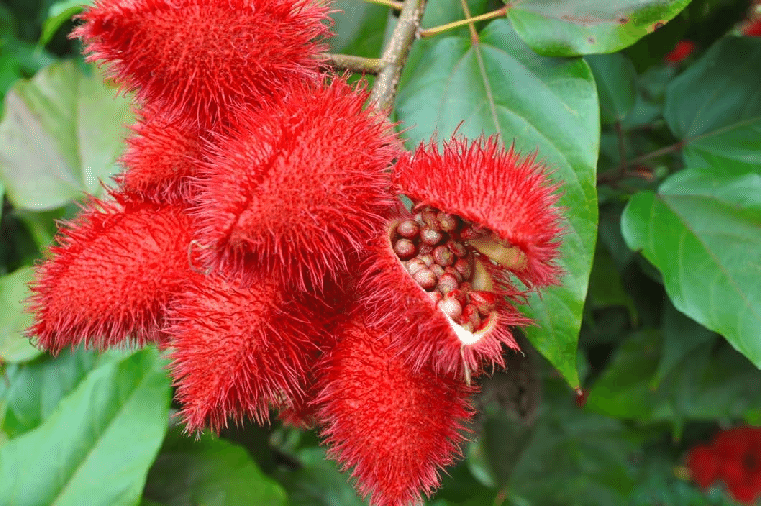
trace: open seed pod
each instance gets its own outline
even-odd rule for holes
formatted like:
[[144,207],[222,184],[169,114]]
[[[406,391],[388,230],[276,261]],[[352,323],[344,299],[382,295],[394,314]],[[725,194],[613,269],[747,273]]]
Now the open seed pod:
[[414,215],[406,213],[388,222],[386,229],[376,240],[367,263],[366,273],[361,284],[361,303],[367,307],[371,325],[384,329],[392,338],[392,344],[416,370],[431,365],[438,373],[458,375],[468,383],[472,374],[478,374],[485,365],[503,365],[502,344],[514,349],[518,348],[511,334],[510,325],[526,325],[530,321],[522,316],[508,300],[521,295],[510,292],[511,287],[500,284],[493,274],[493,266],[461,238],[477,232],[469,223],[427,206]]
[[455,216],[468,223],[475,233],[461,239],[489,260],[494,267],[494,275],[504,278],[504,283],[511,283],[509,274],[513,274],[529,289],[558,284],[561,271],[556,263],[562,230],[560,209],[557,205],[559,186],[548,178],[545,167],[535,161],[535,155],[523,158],[512,148],[506,150],[498,137],[480,138],[470,143],[458,137],[444,143],[442,151],[433,141],[428,145],[421,144],[415,152],[402,157],[395,166],[392,178],[401,193],[405,194],[419,207],[429,206]]

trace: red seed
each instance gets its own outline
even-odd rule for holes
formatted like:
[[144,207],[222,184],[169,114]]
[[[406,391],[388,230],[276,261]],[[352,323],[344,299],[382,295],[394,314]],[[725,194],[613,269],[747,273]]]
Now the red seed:
[[447,297],[456,299],[463,307],[466,303],[466,294],[461,290],[463,289],[455,289],[447,294]]
[[455,260],[455,256],[453,252],[445,245],[435,247],[433,252],[433,256],[437,264],[441,265],[442,267],[446,267],[452,265]]
[[439,278],[437,288],[441,293],[446,294],[455,290],[459,288],[459,284],[456,278],[452,275],[448,273],[443,273]]
[[437,305],[438,309],[448,316],[453,319],[459,318],[462,313],[462,307],[459,301],[453,298],[446,296],[439,301]]
[[427,267],[429,267],[434,264],[435,264],[435,260],[431,254],[429,253],[425,254],[422,252],[422,248],[421,247],[421,251],[417,258],[419,260],[424,263]]
[[416,248],[414,244],[410,239],[403,238],[396,241],[394,245],[394,250],[397,255],[400,259],[404,260],[408,259],[412,257],[416,254]]
[[465,257],[468,253],[467,249],[464,244],[453,240],[447,241],[447,245],[454,254],[459,257]]
[[463,308],[462,319],[463,321],[471,324],[473,329],[478,329],[481,324],[481,318],[476,307],[472,304],[468,304]]
[[457,217],[443,212],[439,212],[437,216],[438,221],[440,229],[447,232],[452,232],[458,228],[459,224]]
[[432,253],[435,248],[435,246],[429,245],[424,243],[420,243],[419,248],[419,255],[431,255]]
[[421,216],[423,221],[428,227],[433,228],[439,228],[438,212],[434,209],[430,207],[425,207],[421,212]]
[[468,293],[468,297],[471,304],[476,307],[479,312],[483,315],[489,315],[496,307],[497,299],[497,295],[493,293],[484,291],[472,291]]
[[444,268],[439,265],[435,263],[428,268],[436,275],[437,279],[444,274]]
[[473,273],[472,258],[461,258],[456,261],[453,266],[456,271],[459,272],[464,280],[468,280],[471,279]]
[[426,264],[418,258],[413,258],[406,264],[406,268],[410,275],[414,275],[417,272],[422,269],[427,268]]
[[443,296],[440,292],[434,291],[430,292],[426,292],[433,303],[437,306],[438,302],[442,300]]
[[462,274],[453,267],[452,266],[448,266],[444,268],[444,272],[453,275],[457,280],[460,284],[463,280]]
[[437,286],[437,278],[433,272],[429,269],[421,269],[412,276],[419,286],[426,290],[431,290]]
[[444,238],[443,234],[439,231],[433,228],[428,227],[424,227],[420,233],[421,241],[426,244],[434,246],[439,244]]
[[413,220],[405,220],[398,224],[396,230],[399,235],[405,238],[409,239],[413,239],[417,237],[420,231],[419,225]]

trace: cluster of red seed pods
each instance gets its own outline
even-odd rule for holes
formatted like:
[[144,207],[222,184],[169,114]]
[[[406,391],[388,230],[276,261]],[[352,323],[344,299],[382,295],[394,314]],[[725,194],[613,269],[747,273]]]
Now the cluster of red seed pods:
[[[510,327],[530,323],[517,309],[527,290],[558,283],[557,255],[561,230],[556,188],[532,157],[522,158],[495,137],[470,141],[460,138],[406,152],[385,113],[366,105],[367,90],[321,68],[328,8],[321,0],[99,0],[83,14],[74,35],[83,39],[91,60],[103,63],[126,91],[133,92],[138,119],[121,162],[125,169],[106,200],[89,199],[79,217],[61,228],[57,244],[38,268],[30,302],[36,318],[28,334],[50,352],[81,344],[102,348],[128,342],[155,343],[168,350],[182,417],[189,431],[224,428],[230,421],[267,423],[274,408],[291,424],[318,426],[332,457],[354,474],[358,490],[376,506],[400,506],[417,503],[439,485],[438,472],[458,455],[475,388],[469,380],[490,365],[502,364],[504,348],[517,348]],[[398,201],[402,193],[416,204],[405,210]]]

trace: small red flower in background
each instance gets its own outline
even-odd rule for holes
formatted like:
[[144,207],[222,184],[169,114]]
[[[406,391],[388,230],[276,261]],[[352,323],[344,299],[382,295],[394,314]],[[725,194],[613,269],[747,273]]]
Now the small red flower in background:
[[745,504],[754,504],[757,499],[761,498],[761,427],[743,426],[723,431],[716,435],[710,444],[697,446],[688,453],[686,462],[693,480],[702,488],[706,488],[713,484],[722,483],[733,497],[738,501]]
[[137,93],[138,102],[178,115],[183,121],[207,127],[226,122],[267,104],[286,81],[319,80],[318,56],[326,48],[313,40],[329,34],[327,26],[327,7],[321,2],[305,0],[98,0],[78,18],[86,21],[71,34],[85,41],[89,61],[107,61],[111,72],[126,89]]
[[761,37],[761,15],[755,19],[748,22],[741,28],[741,33],[746,36]]
[[687,40],[680,40],[671,51],[664,56],[664,62],[671,64],[676,64],[680,63],[690,56],[695,50],[697,46],[693,41]]

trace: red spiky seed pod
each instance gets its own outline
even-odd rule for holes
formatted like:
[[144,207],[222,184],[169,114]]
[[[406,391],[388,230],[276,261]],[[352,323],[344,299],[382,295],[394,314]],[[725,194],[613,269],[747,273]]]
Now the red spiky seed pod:
[[126,90],[136,92],[138,101],[181,116],[182,120],[208,128],[270,102],[286,82],[319,79],[318,55],[327,49],[315,40],[329,34],[327,26],[327,8],[324,2],[309,0],[99,0],[77,18],[85,22],[73,31],[72,36],[83,38],[88,61],[106,61],[110,71]]
[[[442,232],[438,246],[449,248],[449,254],[432,255],[423,253],[407,261],[400,258],[393,245],[403,237],[399,233],[413,228],[408,222],[416,220],[412,215],[404,214],[388,222],[386,229],[375,240],[366,263],[360,289],[362,305],[367,308],[369,324],[384,330],[393,337],[392,344],[400,355],[417,370],[432,366],[440,374],[455,375],[469,382],[471,374],[479,374],[485,365],[504,365],[503,345],[513,349],[519,349],[510,331],[510,326],[530,323],[506,299],[518,296],[509,287],[496,284],[488,262],[479,257],[472,248],[466,248],[456,237],[463,224],[452,230],[453,241]],[[437,262],[447,264],[458,255],[469,268],[463,270],[467,277],[450,267],[446,267]],[[403,239],[419,244],[425,240],[422,236]],[[424,219],[419,212],[416,219],[421,225]]]
[[321,391],[315,402],[323,436],[329,447],[328,456],[337,460],[344,469],[352,468],[358,491],[363,497],[370,496],[371,506],[408,506],[419,502],[424,493],[427,497],[439,484],[438,470],[452,464],[454,458],[460,455],[459,445],[463,440],[463,427],[471,416],[469,400],[472,389],[452,377],[438,375],[428,368],[414,371],[390,345],[390,336],[371,330],[361,316],[356,315],[341,327],[336,346],[319,366]]
[[429,206],[470,223],[470,231],[460,237],[489,258],[499,271],[507,271],[515,275],[529,288],[546,286],[559,283],[560,269],[556,264],[562,231],[560,210],[557,205],[557,185],[548,178],[545,167],[535,161],[535,155],[523,158],[512,147],[506,150],[497,136],[480,138],[470,143],[464,139],[455,137],[444,143],[442,150],[432,141],[429,145],[421,144],[414,153],[405,155],[395,166],[392,177],[400,192],[405,194],[419,206]]
[[362,249],[382,225],[395,204],[389,192],[388,166],[399,153],[400,146],[392,127],[380,113],[372,108],[362,109],[368,94],[362,87],[354,90],[342,77],[322,84],[300,83],[290,88],[282,102],[275,104],[263,115],[243,119],[236,132],[217,141],[208,160],[201,168],[202,177],[197,214],[199,221],[199,240],[205,248],[206,260],[215,268],[244,277],[257,271],[266,271],[283,280],[294,280],[302,286],[309,282],[318,287],[327,278],[347,270],[348,257]]
[[132,203],[115,194],[116,200],[90,199],[79,216],[59,231],[58,245],[51,248],[47,260],[37,266],[36,279],[31,285],[30,309],[34,314],[33,325],[26,331],[30,337],[36,337],[39,347],[55,353],[68,346],[75,346],[81,343],[101,349],[122,344],[127,341],[142,345],[148,342],[165,342],[162,330],[167,305],[180,290],[190,270],[188,259],[188,246],[191,240],[191,223],[183,206],[160,206],[150,203]]
[[217,275],[195,274],[185,290],[169,310],[167,332],[173,345],[171,371],[178,387],[177,398],[183,405],[181,415],[189,431],[200,431],[206,426],[217,432],[226,427],[230,418],[240,424],[246,417],[262,424],[268,422],[270,406],[303,405],[308,384],[307,373],[326,339],[321,329],[324,324],[318,315],[322,312],[320,303],[313,298],[265,277],[261,277],[246,287]]
[[196,168],[202,157],[202,132],[194,125],[184,125],[170,115],[149,108],[141,112],[140,120],[131,127],[133,135],[127,138],[125,152],[119,161],[126,170],[114,178],[122,191],[143,200],[148,200],[158,203],[192,203],[194,191],[193,180]]

